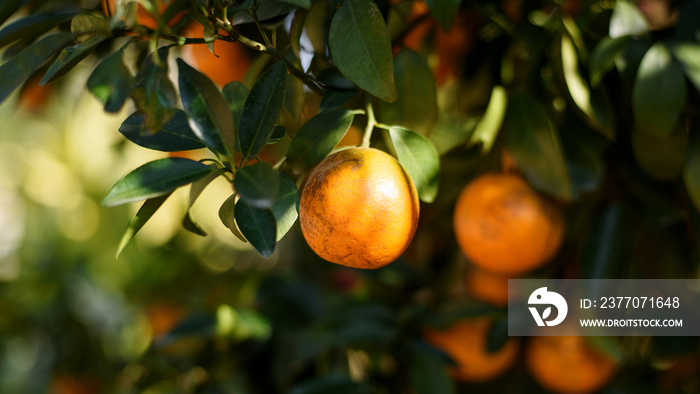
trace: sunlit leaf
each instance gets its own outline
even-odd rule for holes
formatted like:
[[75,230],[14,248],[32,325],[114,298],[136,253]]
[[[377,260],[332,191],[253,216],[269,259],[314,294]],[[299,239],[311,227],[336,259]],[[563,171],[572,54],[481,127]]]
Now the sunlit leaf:
[[234,180],[234,186],[240,197],[243,200],[249,205],[256,208],[262,208],[266,209],[270,208],[274,205],[279,187],[279,173],[273,170],[269,163],[262,161],[242,168],[237,171]]
[[492,90],[491,96],[487,107],[483,115],[477,124],[468,141],[467,146],[469,147],[477,144],[481,144],[481,151],[484,155],[490,151],[500,131],[506,111],[508,98],[505,89],[500,85],[496,85]]
[[444,31],[449,31],[452,27],[456,18],[462,0],[425,0],[431,13],[438,22]]
[[668,136],[673,130],[679,121],[679,117],[686,100],[686,85],[682,68],[672,57],[664,43],[658,42],[647,51],[639,67],[633,89],[633,111],[635,122],[635,129],[650,135],[661,137]]
[[394,75],[397,93],[397,100],[392,103],[380,101],[378,107],[378,118],[382,123],[404,127],[425,136],[429,136],[437,120],[437,91],[432,72],[426,60],[418,54],[405,48],[395,56],[393,62]]
[[157,51],[150,54],[145,60],[136,76],[136,85],[132,93],[132,96],[137,107],[144,116],[144,122],[147,132],[154,133],[162,129],[169,120],[176,114],[177,98],[177,94],[174,86],[168,76],[168,68],[167,64],[168,52],[168,47],[161,47]]
[[639,35],[646,34],[647,32],[646,20],[642,14],[636,6],[630,2],[625,0],[617,0],[615,4],[610,22],[609,33],[610,37],[615,38],[627,35]]
[[209,148],[223,153],[227,152],[233,153],[235,145],[235,138],[233,117],[228,104],[215,84],[206,76],[178,58],[177,60],[179,75],[180,96],[188,116],[192,130]]
[[676,59],[680,62],[687,77],[694,85],[697,90],[700,91],[700,44],[688,42],[678,43],[672,45],[671,48],[672,52]]
[[392,102],[397,99],[397,95],[393,71],[390,38],[382,15],[374,2],[365,0],[345,0],[334,16],[330,28],[329,45],[333,59],[342,74],[362,89],[387,102]]
[[118,258],[129,242],[135,235],[147,222],[162,205],[171,194],[170,193],[146,200],[132,219],[129,224],[120,241],[115,258]]
[[296,221],[298,217],[299,193],[296,185],[292,179],[286,174],[280,173],[276,201],[272,208],[272,212],[275,218],[277,228],[276,231],[276,241],[281,240],[284,235],[289,231]]
[[236,194],[233,194],[222,204],[219,210],[218,214],[221,221],[231,232],[233,235],[243,242],[248,242],[245,238],[241,233],[236,223],[235,218]]
[[[68,9],[59,11],[41,14],[30,15],[12,22],[4,27],[0,31],[0,47],[3,47],[17,40],[29,37],[35,37],[40,35],[53,28],[59,24],[67,21],[74,17],[80,11],[76,9]],[[5,7],[4,1],[2,7]]]
[[89,90],[104,106],[105,112],[115,113],[119,112],[129,97],[134,87],[134,81],[132,76],[122,59],[123,51],[119,50],[106,57],[102,61],[93,71],[87,82],[87,86]]
[[246,160],[256,156],[263,148],[274,131],[275,124],[279,117],[285,97],[287,67],[284,62],[279,62],[261,76],[251,90],[246,100],[241,118],[239,133],[240,151]]
[[113,206],[148,199],[169,193],[176,189],[206,176],[212,171],[211,167],[193,160],[175,157],[159,159],[145,164],[126,175],[114,185],[102,202],[103,206]]
[[241,199],[236,203],[235,210],[235,219],[241,232],[250,243],[259,253],[265,257],[269,257],[274,250],[276,237],[276,225],[274,216],[270,209],[263,209],[250,206]]
[[11,93],[25,81],[48,60],[72,40],[72,35],[68,33],[59,33],[44,37],[23,50],[0,67],[0,102],[4,101]]
[[120,126],[119,130],[126,138],[135,143],[146,148],[162,151],[171,152],[204,148],[205,146],[194,133],[190,128],[187,117],[185,112],[181,110],[176,110],[175,115],[164,125],[163,129],[154,134],[147,132],[145,127],[143,114],[136,112],[130,115]]
[[59,78],[64,75],[90,54],[100,44],[108,37],[102,36],[96,36],[82,43],[63,49],[57,58],[40,81],[40,85],[48,83]]
[[513,155],[528,181],[536,188],[556,196],[564,200],[569,200],[571,196],[570,182],[558,134],[551,124],[546,110],[533,98],[521,92],[515,92],[511,95],[504,124],[504,130],[506,134],[506,146],[509,152]]
[[399,161],[403,166],[411,177],[417,189],[418,195],[421,200],[429,203],[433,201],[437,194],[439,183],[440,163],[440,159],[436,149],[430,141],[421,135],[408,130],[396,127],[392,127],[389,131],[390,137]]
[[347,110],[337,109],[322,112],[313,117],[302,126],[292,141],[287,154],[289,163],[295,171],[299,172],[316,164],[329,154],[342,139],[350,127],[354,118],[354,112]]

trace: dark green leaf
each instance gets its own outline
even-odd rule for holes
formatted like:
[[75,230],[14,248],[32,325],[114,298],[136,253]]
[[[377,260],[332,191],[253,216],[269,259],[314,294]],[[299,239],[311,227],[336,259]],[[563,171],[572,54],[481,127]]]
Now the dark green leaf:
[[635,157],[639,165],[647,175],[654,179],[664,181],[670,181],[678,179],[686,160],[686,153],[688,141],[688,137],[684,127],[679,125],[669,135],[662,137],[651,135],[635,130],[632,132],[631,141]]
[[509,152],[513,155],[528,181],[536,188],[566,200],[571,199],[571,190],[569,177],[563,155],[558,133],[550,123],[547,112],[536,99],[520,92],[514,92],[511,96],[505,118],[504,129],[506,136],[506,146]]
[[54,12],[32,15],[19,19],[5,26],[0,32],[0,48],[5,46],[17,40],[29,37],[35,37],[40,35],[60,24],[69,20],[79,12],[75,9],[68,9]]
[[213,313],[205,312],[198,312],[190,315],[180,322],[164,336],[157,339],[153,344],[154,348],[158,348],[166,346],[186,337],[195,337],[204,338],[212,336],[215,333],[217,321],[216,317]]
[[420,199],[425,202],[431,203],[437,194],[439,183],[440,163],[440,159],[436,149],[432,143],[424,137],[418,134],[408,130],[396,127],[392,127],[389,131],[392,143],[397,153],[398,159],[412,179],[416,187]]
[[143,114],[136,112],[130,115],[120,126],[119,130],[126,138],[140,146],[150,149],[162,151],[171,152],[204,148],[205,146],[194,134],[189,126],[186,114],[183,110],[176,110],[174,116],[164,125],[163,129],[154,134],[147,132],[145,127]]
[[276,234],[276,240],[279,241],[289,231],[296,221],[298,217],[299,193],[296,185],[292,179],[285,174],[280,173],[276,201],[272,208],[272,212],[275,218],[277,227]]
[[365,0],[345,0],[334,16],[330,27],[329,44],[333,59],[339,69],[346,78],[355,83],[358,87],[387,102],[392,102],[397,99],[397,95],[393,72],[391,46],[388,31],[380,11],[374,2]]
[[299,171],[309,168],[318,163],[332,151],[342,139],[350,127],[354,118],[354,114],[351,110],[337,109],[322,112],[313,117],[302,126],[292,141],[287,154],[288,160],[294,170]]
[[22,6],[28,2],[28,0],[7,0],[0,2],[0,26]]
[[102,202],[103,206],[113,206],[147,199],[167,194],[180,187],[202,178],[209,174],[213,170],[210,166],[191,160],[183,158],[164,158],[147,163],[127,174],[114,185]]
[[0,66],[0,102],[4,101],[9,95],[36,71],[40,68],[42,64],[52,57],[73,39],[70,33],[59,33],[44,37],[23,50],[9,61]]
[[672,52],[676,59],[680,62],[687,77],[694,85],[697,90],[700,91],[700,44],[696,43],[678,43],[671,46]]
[[320,107],[320,111],[324,111],[337,108],[345,104],[357,95],[358,90],[356,89],[349,90],[345,89],[338,89],[329,87],[325,91],[321,100]]
[[[253,4],[258,3],[258,7],[256,11],[256,16],[259,21],[265,21],[285,15],[290,13],[299,7],[291,3],[277,0],[267,0],[263,1],[247,0],[241,4],[240,4],[239,9],[245,10],[251,8]],[[254,22],[249,12],[242,11],[244,12],[237,12],[232,20],[232,24],[235,25]]]
[[572,41],[568,35],[562,35],[561,40],[561,57],[563,73],[570,97],[576,106],[584,115],[589,124],[609,139],[614,139],[614,120],[610,102],[602,91],[598,90],[591,90],[587,83],[582,77],[579,71],[578,56]]
[[492,90],[491,96],[487,107],[483,115],[476,125],[468,141],[467,146],[470,147],[476,144],[480,144],[482,154],[489,153],[499,133],[505,116],[508,99],[507,94],[503,86],[497,85]]
[[623,233],[622,224],[622,211],[619,205],[611,205],[604,208],[600,215],[596,217],[594,222],[585,238],[583,246],[581,270],[579,277],[583,279],[595,279],[608,278],[614,275],[614,270],[616,266],[620,261],[619,257],[621,233]]
[[424,136],[429,136],[437,120],[437,90],[431,70],[426,60],[418,54],[405,48],[395,56],[393,62],[394,75],[397,93],[397,100],[391,104],[380,100],[378,108],[379,121],[386,124],[401,126],[414,131]]
[[308,9],[311,7],[311,0],[280,0],[283,2],[291,4],[297,6],[301,8]]
[[[217,178],[220,174],[213,170],[212,172],[203,178],[193,182],[190,189],[188,206],[187,208],[187,212],[182,222],[183,228],[197,235],[206,236],[207,234],[198,224],[194,219],[192,215],[191,209],[194,204],[201,194],[211,182]],[[215,170],[215,166],[211,168]]]
[[604,37],[596,46],[591,54],[590,67],[590,74],[591,86],[597,87],[604,76],[615,64],[616,58],[622,54],[632,39],[632,36],[621,36],[616,38]]
[[683,174],[684,183],[690,197],[695,207],[696,211],[700,211],[700,134],[696,127],[690,135],[690,140],[687,157]]
[[120,241],[115,258],[118,258],[121,253],[130,241],[135,235],[147,222],[155,213],[172,193],[169,193],[164,195],[152,198],[145,201],[129,224]]
[[68,47],[62,50],[59,56],[54,62],[40,81],[40,85],[43,85],[59,78],[64,75],[90,54],[101,43],[107,38],[104,36],[96,36],[74,46]]
[[687,1],[682,1],[678,7],[678,19],[675,28],[675,37],[680,40],[689,41],[700,41],[700,24],[698,24],[697,16],[700,15],[700,0],[685,0]]
[[233,194],[222,204],[220,208],[218,213],[219,217],[222,222],[231,232],[235,236],[240,240],[244,242],[248,242],[245,238],[241,233],[236,223],[235,218],[236,194]]
[[443,30],[447,32],[452,28],[460,6],[461,0],[425,0],[431,13],[441,26]]
[[417,394],[428,394],[439,393],[450,394],[456,392],[451,379],[448,374],[448,363],[445,361],[446,357],[438,353],[427,346],[413,345],[410,357],[410,380],[413,388]]
[[298,58],[300,58],[301,41],[302,35],[304,32],[304,26],[308,12],[304,10],[298,10],[294,15],[289,31],[289,35],[290,45],[294,54]]
[[674,60],[666,47],[662,42],[658,42],[647,51],[639,67],[633,89],[633,111],[635,122],[635,129],[650,135],[661,137],[668,136],[674,129],[679,121],[680,113],[685,105],[686,93],[686,85],[682,69]]
[[256,156],[266,144],[273,132],[281,111],[285,96],[286,84],[286,66],[284,62],[280,61],[261,76],[251,90],[245,103],[244,110],[241,117],[239,134],[240,150],[245,160]]
[[331,374],[318,377],[303,382],[292,387],[287,394],[324,394],[328,393],[341,394],[369,394],[370,390],[365,383],[353,381],[350,377],[336,374]]
[[207,77],[178,58],[177,61],[179,73],[179,79],[180,95],[188,116],[192,130],[209,148],[223,153],[228,152],[233,153],[235,146],[235,136],[233,118],[232,114],[226,101],[214,83]]
[[235,128],[238,132],[241,118],[246,100],[250,92],[246,86],[242,83],[237,81],[232,81],[223,87],[222,92],[223,96],[226,101],[233,116]]
[[276,125],[272,134],[268,140],[268,144],[274,144],[280,141],[286,134],[286,129],[282,126],[277,126]]
[[132,96],[137,107],[144,116],[145,119],[144,124],[147,132],[154,133],[164,128],[165,124],[176,114],[177,94],[174,86],[168,76],[168,68],[167,64],[168,52],[168,47],[161,47],[157,51],[150,54],[146,59],[140,69],[136,77],[136,85],[132,93]]
[[274,171],[269,163],[262,161],[255,164],[244,167],[237,171],[233,183],[236,190],[240,195],[241,199],[245,201],[250,206],[258,208],[271,208],[274,204],[276,199],[279,186],[279,179],[278,172]]
[[106,57],[95,69],[87,81],[87,87],[94,96],[104,104],[104,109],[106,112],[115,113],[119,112],[130,95],[134,87],[134,80],[128,69],[124,64],[122,59],[123,51],[119,50]]
[[508,331],[508,323],[507,319],[494,319],[488,331],[486,344],[487,352],[492,353],[498,352],[509,340]]
[[208,236],[207,232],[196,222],[192,216],[191,211],[188,211],[185,215],[182,221],[182,225],[184,229],[196,235],[203,236]]
[[236,203],[235,210],[235,218],[241,232],[259,253],[265,257],[269,257],[274,250],[276,237],[276,225],[274,216],[270,209],[262,209],[253,207],[247,204],[241,199]]
[[636,6],[630,2],[625,0],[616,1],[610,21],[609,36],[613,38],[629,35],[641,35],[647,33],[646,21],[644,17]]

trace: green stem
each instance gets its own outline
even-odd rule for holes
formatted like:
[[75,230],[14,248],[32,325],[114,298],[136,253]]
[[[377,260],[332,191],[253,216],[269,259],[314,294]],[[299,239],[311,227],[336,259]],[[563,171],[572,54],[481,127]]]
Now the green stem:
[[363,138],[361,147],[370,148],[370,142],[372,133],[374,128],[377,123],[375,118],[373,109],[371,96],[368,93],[366,96],[366,114],[368,119]]

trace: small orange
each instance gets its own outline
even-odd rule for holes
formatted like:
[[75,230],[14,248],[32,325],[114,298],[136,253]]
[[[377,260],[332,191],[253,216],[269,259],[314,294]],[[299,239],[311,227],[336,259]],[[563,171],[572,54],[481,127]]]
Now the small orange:
[[552,336],[550,337],[532,337],[526,352],[526,364],[532,375],[543,387],[558,393],[577,394],[589,393],[597,390],[604,386],[613,376],[617,369],[617,363],[610,357],[587,344],[582,336]]
[[419,204],[416,189],[410,177],[398,161],[386,153],[372,148],[351,148],[338,151],[328,156],[312,170],[308,176],[301,196],[299,213],[302,232],[311,249],[321,257],[331,262],[357,268],[377,268],[387,265],[401,256],[411,242],[416,229],[419,216]]
[[457,200],[453,220],[454,228],[457,241],[463,253],[475,264],[492,272],[504,275],[520,274],[539,267],[551,258],[558,250],[563,238],[564,226],[560,213],[556,208],[541,197],[520,177],[510,174],[489,173],[480,176],[468,184],[462,191]]
[[442,350],[452,358],[457,365],[450,368],[450,373],[455,379],[474,382],[490,380],[504,373],[514,362],[518,352],[518,342],[513,338],[509,339],[500,349],[490,354],[487,349],[487,336],[491,321],[487,318],[478,318],[458,321],[444,330],[430,329],[425,330],[425,338],[429,343]]
[[[250,66],[251,62],[250,58],[243,45],[237,42],[230,42],[218,40],[214,43],[214,54],[212,54],[208,47],[203,44],[194,44],[182,46],[181,55],[183,59],[208,77],[219,86],[223,86],[233,81],[242,81],[246,74]],[[195,20],[187,25],[182,34],[188,38],[203,38],[204,34],[204,27]]]
[[[140,4],[138,4],[136,16],[138,24],[142,25],[154,30],[158,27],[158,17],[149,12],[145,7]],[[104,11],[105,16],[110,16],[115,14],[115,4],[117,0],[102,0],[101,2],[103,13]],[[159,13],[161,16],[166,10],[175,0],[160,0]],[[184,16],[184,12],[179,12],[167,25],[172,26],[175,24]]]
[[478,267],[472,267],[467,274],[465,279],[467,293],[474,298],[491,304],[497,306],[502,307],[508,305],[508,277],[492,273]]

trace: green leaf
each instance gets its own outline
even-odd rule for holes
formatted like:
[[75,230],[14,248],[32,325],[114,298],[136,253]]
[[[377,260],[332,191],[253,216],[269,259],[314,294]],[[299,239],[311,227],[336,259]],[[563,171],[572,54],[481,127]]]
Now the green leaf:
[[439,393],[450,394],[455,393],[455,388],[451,378],[448,374],[448,364],[446,356],[431,348],[426,345],[414,345],[411,347],[410,360],[410,376],[411,385],[417,394],[428,394]]
[[244,108],[245,103],[250,91],[243,83],[236,81],[232,81],[223,87],[222,92],[223,96],[226,101],[233,116],[235,128],[233,129],[238,130],[240,129],[240,122]]
[[700,211],[700,135],[697,128],[690,133],[690,139],[687,157],[683,173],[683,177],[684,183],[691,200],[697,211]]
[[330,27],[329,44],[333,59],[341,73],[348,79],[367,92],[387,102],[393,102],[398,98],[394,80],[390,39],[385,23],[380,11],[374,2],[365,0],[345,0],[334,16]]
[[498,351],[506,344],[509,339],[508,332],[508,323],[507,319],[494,319],[488,331],[486,344],[487,346],[487,352],[494,353]]
[[145,148],[162,151],[172,152],[204,148],[205,146],[196,136],[189,126],[187,116],[185,112],[178,109],[173,117],[164,125],[163,129],[154,134],[148,133],[145,126],[143,114],[136,112],[130,115],[122,124],[118,131],[131,141]]
[[0,103],[4,101],[10,94],[26,80],[49,59],[72,40],[72,35],[68,33],[59,33],[44,37],[23,50],[0,67]]
[[673,130],[679,121],[680,114],[685,104],[686,98],[686,84],[681,66],[674,60],[666,47],[662,42],[658,42],[647,51],[639,67],[633,88],[632,95],[633,112],[635,121],[635,129],[650,135],[661,137],[668,136]]
[[284,235],[289,231],[296,221],[298,217],[298,208],[300,199],[299,192],[296,185],[292,179],[284,173],[280,173],[276,201],[272,208],[272,212],[276,222],[276,241],[281,240]]
[[581,258],[581,271],[578,276],[583,279],[599,279],[612,277],[617,264],[620,263],[621,239],[621,235],[625,231],[622,227],[622,211],[620,205],[614,204],[605,207],[601,213],[595,217],[594,222],[584,240]]
[[682,1],[678,6],[678,19],[675,28],[675,37],[680,40],[689,41],[696,41],[700,40],[700,26],[697,22],[697,16],[700,15],[700,0],[688,0],[686,1]]
[[280,0],[283,2],[291,4],[308,10],[311,6],[311,0]]
[[324,111],[338,108],[345,104],[357,95],[358,89],[340,89],[329,87],[325,90],[320,103],[320,111]]
[[207,232],[196,222],[192,216],[191,211],[188,211],[185,215],[182,221],[182,225],[184,229],[196,235],[203,236],[208,236]]
[[671,49],[676,59],[680,62],[687,77],[694,85],[697,90],[700,91],[700,44],[696,43],[678,43],[671,46]]
[[49,68],[48,70],[41,80],[39,85],[43,85],[57,79],[64,75],[73,68],[81,61],[87,57],[95,48],[107,38],[104,36],[96,36],[82,43],[80,43],[74,46],[68,47],[62,50],[59,56]]
[[586,119],[591,126],[602,133],[605,137],[612,140],[614,137],[614,122],[611,104],[602,90],[595,90],[592,91],[579,72],[578,57],[576,49],[568,35],[564,34],[561,38],[561,56],[563,75],[571,98],[578,109],[585,115]]
[[35,37],[40,35],[60,24],[69,20],[79,12],[75,9],[68,9],[55,12],[31,15],[17,20],[4,27],[0,32],[0,48],[20,39],[24,39],[28,37]]
[[276,225],[274,216],[270,209],[263,209],[250,206],[241,199],[236,203],[235,210],[235,219],[241,232],[259,253],[265,257],[269,257],[274,250],[276,237]]
[[570,200],[572,196],[569,177],[558,134],[551,124],[547,112],[536,99],[522,92],[514,92],[511,96],[505,118],[504,129],[506,136],[506,146],[508,150],[515,158],[526,178],[535,188],[551,194],[563,200]]
[[329,154],[337,145],[342,139],[349,129],[352,124],[355,115],[352,111],[341,109],[335,109],[322,112],[313,117],[302,126],[294,138],[291,142],[287,155],[289,163],[295,172],[300,172],[311,167],[319,162]]
[[83,43],[95,37],[110,37],[112,33],[110,28],[109,19],[88,14],[79,14],[74,17],[71,22],[71,32],[74,36],[77,43]]
[[508,98],[504,87],[500,85],[496,85],[492,90],[491,96],[487,107],[483,115],[475,127],[467,143],[467,148],[480,143],[482,154],[487,154],[491,149],[498,135],[501,128],[506,111]]
[[275,126],[274,130],[267,143],[270,144],[274,144],[278,142],[282,139],[283,139],[286,134],[286,129],[282,126],[276,125],[278,126]]
[[461,0],[426,0],[426,3],[430,11],[445,32],[449,31],[452,27],[456,18],[460,6]]
[[192,215],[191,209],[194,204],[201,194],[211,182],[217,178],[220,174],[215,171],[217,167],[212,166],[213,171],[203,178],[193,182],[190,188],[189,199],[187,210],[187,212],[182,222],[183,228],[197,235],[203,236],[207,236],[207,233],[197,224]]
[[615,5],[611,17],[609,29],[609,36],[615,38],[630,35],[637,36],[647,34],[646,19],[635,5],[628,1],[622,0],[615,1]]
[[274,171],[269,163],[262,161],[255,164],[243,167],[236,172],[233,184],[241,199],[252,207],[265,209],[270,208],[274,205],[276,199],[279,186],[279,179],[278,172]]
[[288,392],[288,394],[324,394],[328,393],[341,394],[366,394],[370,393],[370,389],[368,388],[366,383],[353,381],[349,376],[345,376],[333,373],[322,376],[315,377],[295,385]]
[[425,202],[433,202],[437,194],[439,183],[440,163],[440,159],[436,149],[430,141],[421,135],[408,130],[396,127],[389,128],[389,134],[393,145],[396,151],[398,159],[412,179],[416,187],[420,199]]
[[181,99],[190,120],[190,125],[195,134],[211,149],[223,153],[228,152],[233,154],[235,146],[235,137],[233,117],[228,104],[214,83],[207,77],[178,58],[177,61],[179,73],[179,83]]
[[105,112],[116,113],[120,111],[133,90],[135,84],[132,76],[122,59],[123,51],[119,50],[106,57],[95,69],[87,81],[87,86],[90,92],[99,100],[103,103]]
[[117,182],[102,201],[102,206],[113,206],[160,196],[171,192],[180,187],[202,178],[209,174],[213,170],[210,166],[188,159],[175,157],[161,159],[149,162],[132,171]]
[[397,100],[391,104],[380,100],[378,107],[379,120],[385,124],[401,126],[414,131],[424,136],[429,136],[437,120],[437,90],[431,70],[426,60],[418,54],[405,48],[397,54],[393,61],[393,65],[397,94]]
[[659,137],[641,132],[638,129],[633,131],[631,137],[632,146],[635,157],[639,165],[647,175],[656,180],[665,181],[677,180],[685,164],[688,141],[688,137],[685,131],[684,125],[679,125],[668,135],[663,137]]
[[[239,9],[244,10],[250,10],[255,3],[257,8],[255,14],[259,21],[264,21],[282,16],[290,13],[299,8],[295,5],[290,3],[277,0],[267,0],[263,1],[251,0],[247,0],[241,4],[240,3]],[[232,21],[233,26],[240,24],[255,22],[249,12],[244,11],[236,13]]]
[[279,117],[285,97],[286,83],[286,66],[284,62],[280,61],[262,75],[255,84],[248,95],[241,118],[239,134],[240,150],[246,160],[256,156],[263,148],[274,131],[275,124]]
[[590,78],[592,87],[597,87],[606,73],[614,67],[616,58],[624,52],[632,39],[632,36],[621,36],[616,38],[604,37],[596,46],[591,54],[590,67]]
[[167,47],[161,47],[157,51],[150,54],[143,63],[136,77],[136,86],[131,94],[138,109],[145,117],[144,125],[147,132],[154,133],[164,128],[165,124],[176,114],[177,94],[174,86],[168,76],[168,70],[167,61],[169,48]]
[[115,257],[118,258],[124,249],[135,235],[147,222],[155,213],[172,193],[169,193],[164,195],[152,198],[145,201],[128,225],[120,241]]
[[29,1],[27,0],[6,0],[1,2],[0,3],[0,26],[21,7]]
[[243,242],[248,242],[245,238],[241,233],[236,223],[235,218],[235,212],[236,198],[237,194],[233,194],[222,204],[219,210],[218,214],[221,221],[231,232],[236,237]]

